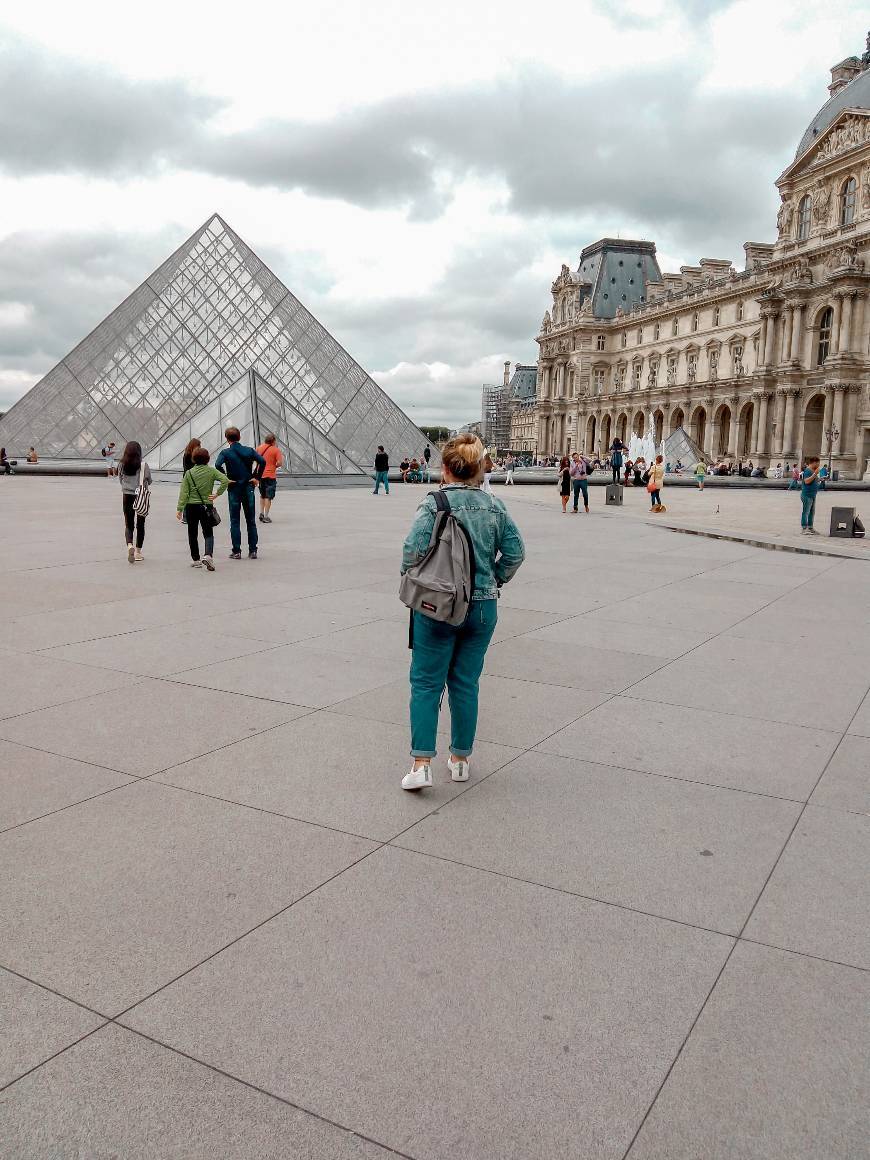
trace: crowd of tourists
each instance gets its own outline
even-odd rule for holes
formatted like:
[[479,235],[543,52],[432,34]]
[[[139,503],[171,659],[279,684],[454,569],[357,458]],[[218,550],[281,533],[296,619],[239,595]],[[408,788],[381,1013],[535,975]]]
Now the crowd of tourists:
[[[277,490],[277,472],[285,463],[274,434],[266,435],[263,443],[256,448],[243,445],[238,427],[228,427],[225,432],[226,446],[220,450],[213,466],[210,452],[196,437],[190,440],[182,455],[182,476],[176,512],[177,519],[186,524],[192,567],[214,571],[215,528],[222,522],[214,501],[227,492],[231,543],[230,560],[242,559],[241,521],[244,517],[249,560],[257,560],[259,539],[257,523],[272,524],[270,512]],[[150,508],[151,471],[138,441],[129,441],[116,463],[113,443],[103,449],[109,475],[117,475],[121,488],[127,559],[132,564],[142,562],[146,521]],[[256,510],[255,489],[259,491],[259,515]]]

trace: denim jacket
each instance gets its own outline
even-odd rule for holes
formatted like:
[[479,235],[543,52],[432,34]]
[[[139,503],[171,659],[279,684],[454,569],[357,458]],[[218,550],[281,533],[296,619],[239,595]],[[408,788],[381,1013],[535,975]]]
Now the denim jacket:
[[[475,553],[475,587],[472,599],[476,601],[497,598],[500,586],[509,581],[520,567],[525,557],[524,544],[520,533],[502,501],[474,487],[452,484],[444,487],[452,511],[469,533]],[[403,547],[402,573],[422,558],[428,550],[437,510],[434,498],[430,493],[421,503]]]

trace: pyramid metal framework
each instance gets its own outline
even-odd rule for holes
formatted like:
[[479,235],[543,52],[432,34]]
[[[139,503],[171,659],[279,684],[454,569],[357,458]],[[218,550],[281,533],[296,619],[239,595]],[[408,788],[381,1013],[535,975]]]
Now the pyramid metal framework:
[[292,472],[355,476],[370,471],[378,443],[394,454],[419,453],[427,439],[390,398],[219,216],[215,214],[10,410],[0,421],[0,445],[20,455],[32,444],[43,457],[94,459],[108,441],[138,440],[157,466],[176,467],[181,448],[194,433],[213,451],[222,441],[223,426],[230,421],[257,437],[273,429],[290,458]]

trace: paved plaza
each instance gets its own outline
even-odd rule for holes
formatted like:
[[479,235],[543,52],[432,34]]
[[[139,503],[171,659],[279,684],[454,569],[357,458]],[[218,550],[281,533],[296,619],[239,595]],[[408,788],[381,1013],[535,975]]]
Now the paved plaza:
[[[415,796],[398,789],[407,768],[407,615],[396,595],[401,542],[423,488],[394,486],[388,499],[359,489],[280,493],[257,561],[229,562],[225,516],[213,575],[189,567],[184,529],[174,520],[175,487],[155,484],[142,565],[127,565],[117,480],[0,479],[2,618],[0,708],[0,1153],[13,1159],[387,1160],[857,1160],[868,1155],[870,896],[870,561],[785,553],[677,534],[649,523],[642,493],[607,511],[596,487],[592,515],[561,515],[555,486],[501,489],[527,540],[528,560],[505,594],[483,681],[479,740],[468,785],[453,784],[439,759],[435,789]],[[671,519],[710,524],[727,501],[730,521],[798,520],[798,497],[674,490],[666,495]]]

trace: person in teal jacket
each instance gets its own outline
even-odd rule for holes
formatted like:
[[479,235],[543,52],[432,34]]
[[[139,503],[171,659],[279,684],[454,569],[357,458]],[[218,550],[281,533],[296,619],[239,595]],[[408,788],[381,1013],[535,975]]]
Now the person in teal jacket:
[[[480,489],[484,469],[485,451],[478,437],[463,433],[453,438],[442,450],[442,485],[449,497],[450,509],[469,534],[474,551],[475,578],[471,604],[465,623],[456,626],[437,621],[419,612],[413,612],[413,648],[410,674],[411,696],[410,702],[412,770],[401,780],[403,790],[419,790],[433,786],[431,765],[436,753],[436,737],[440,704],[446,684],[451,713],[451,740],[448,767],[452,780],[460,783],[469,779],[469,760],[476,735],[479,682],[485,655],[496,626],[498,597],[501,586],[509,581],[523,563],[525,552],[522,537],[503,502]],[[421,504],[403,546],[402,573],[427,554],[438,508],[431,493]]]
[[[216,569],[213,561],[214,533],[212,515],[214,500],[224,492],[231,482],[228,476],[209,465],[210,453],[205,447],[199,447],[193,453],[193,466],[183,474],[177,509],[177,519],[182,520],[182,514],[186,512],[186,519],[192,567],[200,568],[204,565],[210,572]],[[201,560],[198,533],[201,524],[204,541],[204,554]],[[213,491],[214,483],[218,484],[217,491]]]

